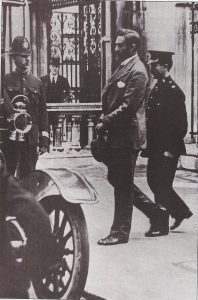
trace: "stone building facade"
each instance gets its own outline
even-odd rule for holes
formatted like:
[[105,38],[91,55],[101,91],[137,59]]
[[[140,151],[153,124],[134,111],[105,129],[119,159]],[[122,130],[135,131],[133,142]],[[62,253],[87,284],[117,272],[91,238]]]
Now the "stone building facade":
[[147,50],[154,50],[171,51],[175,53],[173,57],[174,62],[174,66],[171,71],[173,77],[186,94],[186,104],[188,116],[189,130],[186,140],[187,143],[197,142],[198,120],[197,116],[198,106],[198,34],[197,26],[198,22],[198,3],[173,2],[173,1],[158,2],[142,1],[144,2],[130,1],[102,1],[103,9],[104,25],[102,38],[103,48],[102,58],[103,69],[105,68],[105,72],[103,71],[103,82],[108,78],[115,67],[114,54],[114,45],[116,29],[120,27],[127,28],[132,28],[138,30],[142,36],[142,47],[140,51],[140,56],[145,63],[147,59]]
[[[198,119],[198,17],[198,2],[179,2],[122,1],[74,0],[2,0],[1,36],[2,34],[1,45],[2,58],[1,63],[2,78],[5,72],[9,72],[13,67],[11,60],[8,54],[12,39],[17,35],[23,34],[30,40],[32,47],[32,70],[35,75],[39,76],[48,72],[48,63],[51,50],[50,48],[52,43],[50,34],[52,17],[53,13],[60,11],[65,14],[70,13],[78,13],[80,17],[81,34],[77,37],[79,44],[77,48],[81,47],[80,58],[77,63],[66,60],[64,63],[69,64],[65,69],[69,70],[69,66],[74,63],[75,70],[80,70],[80,75],[75,75],[77,79],[77,85],[73,87],[80,90],[81,96],[80,102],[100,102],[100,96],[94,97],[97,94],[92,90],[89,95],[83,94],[85,89],[85,72],[91,71],[92,80],[96,75],[101,77],[94,81],[98,86],[103,87],[107,79],[115,68],[116,64],[114,57],[114,43],[118,27],[133,28],[139,31],[142,36],[142,46],[140,52],[141,59],[146,63],[147,59],[147,50],[154,50],[154,49],[174,52],[174,66],[172,69],[172,75],[178,84],[186,94],[186,102],[188,117],[189,129],[186,138],[187,143],[197,143]],[[67,32],[63,34],[63,39],[67,36]],[[88,27],[89,33],[89,39],[86,31]],[[98,50],[95,56],[94,49]],[[86,59],[82,58],[87,55]]]

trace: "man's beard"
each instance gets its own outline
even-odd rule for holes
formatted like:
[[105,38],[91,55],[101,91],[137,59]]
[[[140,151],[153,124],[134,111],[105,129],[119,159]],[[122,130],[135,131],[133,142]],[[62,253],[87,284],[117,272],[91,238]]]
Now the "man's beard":
[[21,73],[24,74],[31,72],[30,71],[30,65],[25,65],[21,66],[16,66],[16,70]]
[[23,67],[22,73],[28,73],[30,71],[30,67],[31,66],[27,65],[25,67],[24,65],[24,69]]
[[127,52],[125,52],[121,54],[117,53],[116,54],[116,61],[121,63],[122,62],[126,59],[130,57],[129,53]]

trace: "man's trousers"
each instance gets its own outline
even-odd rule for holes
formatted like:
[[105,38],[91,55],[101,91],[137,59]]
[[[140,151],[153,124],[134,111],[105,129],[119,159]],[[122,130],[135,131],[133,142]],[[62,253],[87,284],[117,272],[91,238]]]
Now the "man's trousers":
[[19,172],[18,177],[22,178],[28,175],[31,171],[35,170],[36,165],[38,158],[37,146],[33,145],[29,146],[27,141],[22,142],[8,141],[6,145],[5,146],[5,154],[8,172],[9,174],[14,175],[17,167]]
[[166,208],[168,212],[173,218],[184,217],[189,214],[189,208],[175,191],[173,188],[173,183],[177,167],[178,158],[162,158],[148,158],[147,174],[147,178],[148,184],[153,193],[155,198],[155,202],[161,205]]
[[114,218],[113,223],[111,229],[111,233],[119,232],[128,237],[130,232],[131,226],[132,217],[133,205],[138,209],[144,213],[147,217],[151,219],[155,214],[160,214],[161,205],[153,202],[134,184],[134,173],[136,162],[137,157],[139,151],[136,150],[126,153],[119,151],[113,150],[115,151],[111,151],[111,158],[108,162],[108,179],[114,188],[115,205],[114,212]]

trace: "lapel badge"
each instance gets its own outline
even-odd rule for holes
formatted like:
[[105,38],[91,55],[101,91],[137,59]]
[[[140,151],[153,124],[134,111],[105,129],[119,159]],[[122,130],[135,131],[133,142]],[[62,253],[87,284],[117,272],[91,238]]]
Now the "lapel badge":
[[121,81],[118,81],[117,83],[117,87],[120,88],[124,88],[125,87],[125,83]]

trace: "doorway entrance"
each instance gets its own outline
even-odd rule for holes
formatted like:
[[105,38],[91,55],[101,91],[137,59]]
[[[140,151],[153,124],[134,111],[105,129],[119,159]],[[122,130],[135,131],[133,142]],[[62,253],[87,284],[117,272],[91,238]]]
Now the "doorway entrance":
[[50,35],[49,56],[59,56],[61,64],[60,72],[63,76],[67,77],[77,102],[100,102],[101,84],[101,45],[100,47],[101,39],[101,4],[97,1],[61,1],[61,8],[57,0],[53,5],[52,15],[50,25]]

